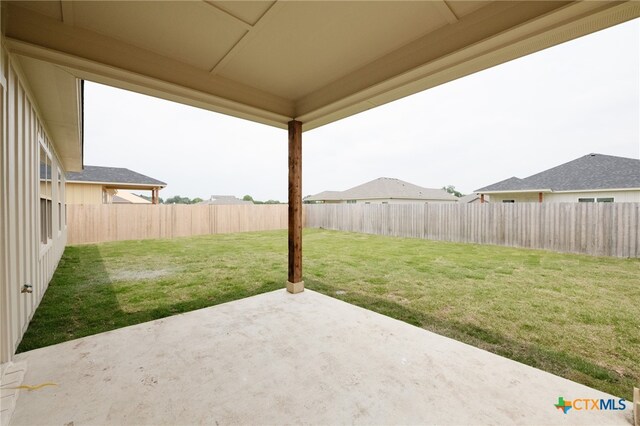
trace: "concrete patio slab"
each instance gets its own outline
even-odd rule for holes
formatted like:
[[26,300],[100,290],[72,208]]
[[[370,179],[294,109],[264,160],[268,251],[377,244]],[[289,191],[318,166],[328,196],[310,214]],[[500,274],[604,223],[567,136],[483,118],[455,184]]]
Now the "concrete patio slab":
[[632,424],[631,402],[624,411],[592,411],[572,409],[566,414],[553,407],[561,395],[565,400],[614,398],[607,394],[309,290],[293,295],[282,290],[52,346],[17,355],[14,362],[24,367],[24,384],[56,383],[33,391],[20,390],[10,423],[15,425],[54,424],[293,424],[581,424]]

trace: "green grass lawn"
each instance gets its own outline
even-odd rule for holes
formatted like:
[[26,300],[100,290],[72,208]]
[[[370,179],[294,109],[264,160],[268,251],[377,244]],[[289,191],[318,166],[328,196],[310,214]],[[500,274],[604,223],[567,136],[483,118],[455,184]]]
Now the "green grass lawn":
[[[304,278],[307,288],[335,297],[625,398],[631,399],[632,385],[640,385],[640,260],[591,257],[503,247],[448,243],[319,230],[304,230]],[[68,247],[19,348],[23,351],[282,288],[286,280],[287,246],[285,231],[219,235],[169,240],[130,241]]]

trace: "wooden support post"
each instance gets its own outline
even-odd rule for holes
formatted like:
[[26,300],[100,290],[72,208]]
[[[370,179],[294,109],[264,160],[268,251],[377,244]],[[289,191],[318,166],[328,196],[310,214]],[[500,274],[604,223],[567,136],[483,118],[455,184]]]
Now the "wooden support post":
[[541,192],[539,192],[538,197],[538,202],[541,203],[543,202],[543,193]]
[[484,194],[480,194],[480,202],[481,204],[485,203]]
[[288,123],[288,168],[289,172],[288,177],[288,275],[287,290],[291,293],[298,293],[304,291],[304,283],[302,279],[302,162],[302,123],[294,120]]

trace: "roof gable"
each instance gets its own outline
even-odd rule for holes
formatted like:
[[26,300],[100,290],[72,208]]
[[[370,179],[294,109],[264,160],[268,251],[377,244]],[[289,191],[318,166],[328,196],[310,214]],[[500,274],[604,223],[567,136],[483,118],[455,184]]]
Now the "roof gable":
[[253,205],[254,203],[250,201],[239,199],[232,195],[211,195],[210,199],[197,203],[200,205]]
[[456,197],[441,189],[425,188],[398,179],[382,177],[343,191],[324,191],[307,199],[311,201],[331,200],[335,201],[340,200],[369,199],[408,199],[457,201]]

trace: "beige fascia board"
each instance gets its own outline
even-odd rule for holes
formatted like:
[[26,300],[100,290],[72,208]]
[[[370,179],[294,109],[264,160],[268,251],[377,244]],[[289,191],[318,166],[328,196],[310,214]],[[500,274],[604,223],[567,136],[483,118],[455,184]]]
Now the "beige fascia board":
[[613,192],[636,191],[640,191],[640,187],[638,188],[618,188],[592,189],[572,190],[552,191],[555,193],[572,193],[595,192]]
[[62,67],[82,79],[99,83],[139,93],[228,115],[280,128],[285,129],[292,116],[280,114],[239,103],[207,93],[128,71],[118,68],[88,60],[13,39],[8,39],[7,43],[12,51],[16,54],[50,62]]
[[10,20],[6,32],[7,46],[12,53],[50,62],[68,69],[78,77],[159,97],[287,129],[287,122],[293,118],[294,106],[292,101],[241,84],[219,76],[212,76],[208,71],[195,68],[157,54],[91,31],[67,25],[9,3]]
[[[514,190],[492,191],[474,191],[475,193],[480,194],[497,194],[520,193],[548,193],[557,192],[550,189],[528,189],[526,190]],[[570,192],[575,192],[573,191],[567,191]]]
[[497,2],[493,10],[480,10],[472,22],[466,19],[428,35],[317,91],[299,100],[296,105],[297,119],[305,123],[304,129],[309,130],[340,119],[494,66],[635,18],[640,17],[640,2],[576,2],[539,16],[534,16],[531,20],[436,58],[425,58],[426,45],[434,43],[434,35],[438,33],[438,42],[447,44],[447,34],[454,38],[453,29],[477,24],[476,20],[486,19],[493,14],[507,14],[509,4]]
[[143,189],[160,188],[164,188],[168,185],[148,184],[137,184],[127,183],[111,182],[89,181],[81,181],[67,180],[66,183],[71,184],[101,185],[102,185],[110,189]]
[[604,189],[583,189],[561,190],[541,189],[515,190],[493,191],[477,191],[478,194],[497,194],[520,193],[540,193],[538,192],[547,193],[572,193],[595,192],[609,192],[632,191],[640,191],[640,188],[606,188]]

